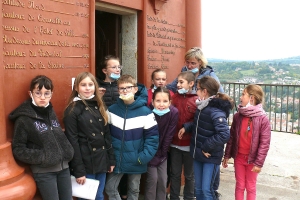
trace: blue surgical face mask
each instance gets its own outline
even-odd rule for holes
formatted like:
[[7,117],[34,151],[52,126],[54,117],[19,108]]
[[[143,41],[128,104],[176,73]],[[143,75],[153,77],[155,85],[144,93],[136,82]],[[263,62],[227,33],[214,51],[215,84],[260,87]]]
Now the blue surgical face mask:
[[196,67],[197,68],[195,68],[191,70],[188,70],[191,72],[195,74],[196,73],[200,70]]
[[120,74],[111,73],[110,75],[110,79],[111,78],[115,80],[119,79],[120,78]]
[[188,89],[182,88],[178,90],[179,95],[180,94],[184,94],[188,92],[190,90]]
[[161,116],[171,111],[170,110],[169,108],[163,110],[159,110],[154,108],[153,111],[154,113],[160,116]]

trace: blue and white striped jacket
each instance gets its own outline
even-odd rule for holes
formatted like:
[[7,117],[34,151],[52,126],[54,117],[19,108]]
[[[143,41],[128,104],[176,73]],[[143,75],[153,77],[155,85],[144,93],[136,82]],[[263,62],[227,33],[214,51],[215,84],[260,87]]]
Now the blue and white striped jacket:
[[147,100],[147,91],[144,85],[138,84],[139,90],[136,94],[136,99],[131,105],[127,105],[120,99],[118,99],[116,104],[114,104],[108,108],[108,112],[110,129],[115,156],[116,161],[116,165],[114,169],[114,173],[119,173],[136,174],[145,173],[147,170],[147,164],[154,156],[158,148],[159,142],[159,136],[157,123],[154,115],[150,109],[146,106]]

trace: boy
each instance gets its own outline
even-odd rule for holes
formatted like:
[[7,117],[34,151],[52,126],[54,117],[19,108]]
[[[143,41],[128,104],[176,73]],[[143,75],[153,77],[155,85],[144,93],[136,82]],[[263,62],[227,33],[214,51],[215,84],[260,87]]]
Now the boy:
[[108,110],[109,121],[112,138],[112,147],[113,145],[116,161],[116,165],[113,173],[108,174],[105,190],[108,195],[110,200],[121,200],[117,188],[124,173],[128,174],[128,199],[133,200],[138,200],[141,174],[147,172],[147,164],[154,156],[158,148],[159,140],[158,128],[153,112],[146,106],[147,100],[147,91],[144,85],[138,84],[132,76],[128,75],[122,75],[118,81],[118,89],[120,96],[116,103],[109,107]]
[[185,132],[185,130],[190,128],[193,124],[194,116],[197,108],[195,102],[198,98],[196,94],[193,94],[193,88],[195,76],[192,72],[187,71],[179,74],[177,80],[178,80],[177,87],[177,93],[173,95],[172,99],[172,103],[178,110],[179,117],[176,130],[178,131],[174,135],[170,150],[171,158],[171,173],[170,200],[179,200],[181,181],[181,176],[182,170],[184,170],[185,182],[184,190],[183,194],[185,200],[194,200],[194,184],[193,163],[193,159],[190,155],[190,148],[191,132]]

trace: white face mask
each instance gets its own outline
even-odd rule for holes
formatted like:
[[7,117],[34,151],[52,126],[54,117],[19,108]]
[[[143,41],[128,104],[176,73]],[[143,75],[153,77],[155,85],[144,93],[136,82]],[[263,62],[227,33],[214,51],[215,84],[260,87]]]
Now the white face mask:
[[133,93],[130,93],[126,94],[120,94],[119,98],[125,101],[129,101],[134,99],[134,94]]
[[[32,100],[32,104],[38,107],[40,107],[35,103],[31,90],[30,92],[30,96]],[[45,108],[49,106],[49,102],[46,106],[45,104]],[[50,98],[51,100],[51,97]],[[49,99],[49,101],[50,101],[50,100]]]
[[249,102],[251,101],[251,97],[250,95],[249,101],[246,105],[245,107],[248,108],[246,107],[254,106]]

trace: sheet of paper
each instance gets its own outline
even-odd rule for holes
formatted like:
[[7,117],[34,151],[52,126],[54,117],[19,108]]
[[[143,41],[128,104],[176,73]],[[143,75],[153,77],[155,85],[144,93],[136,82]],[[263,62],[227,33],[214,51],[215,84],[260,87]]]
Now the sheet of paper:
[[85,184],[83,185],[81,185],[76,182],[76,178],[73,176],[71,176],[72,190],[72,196],[77,197],[93,200],[95,199],[98,188],[98,187],[100,183],[98,180],[90,179],[87,178]]

